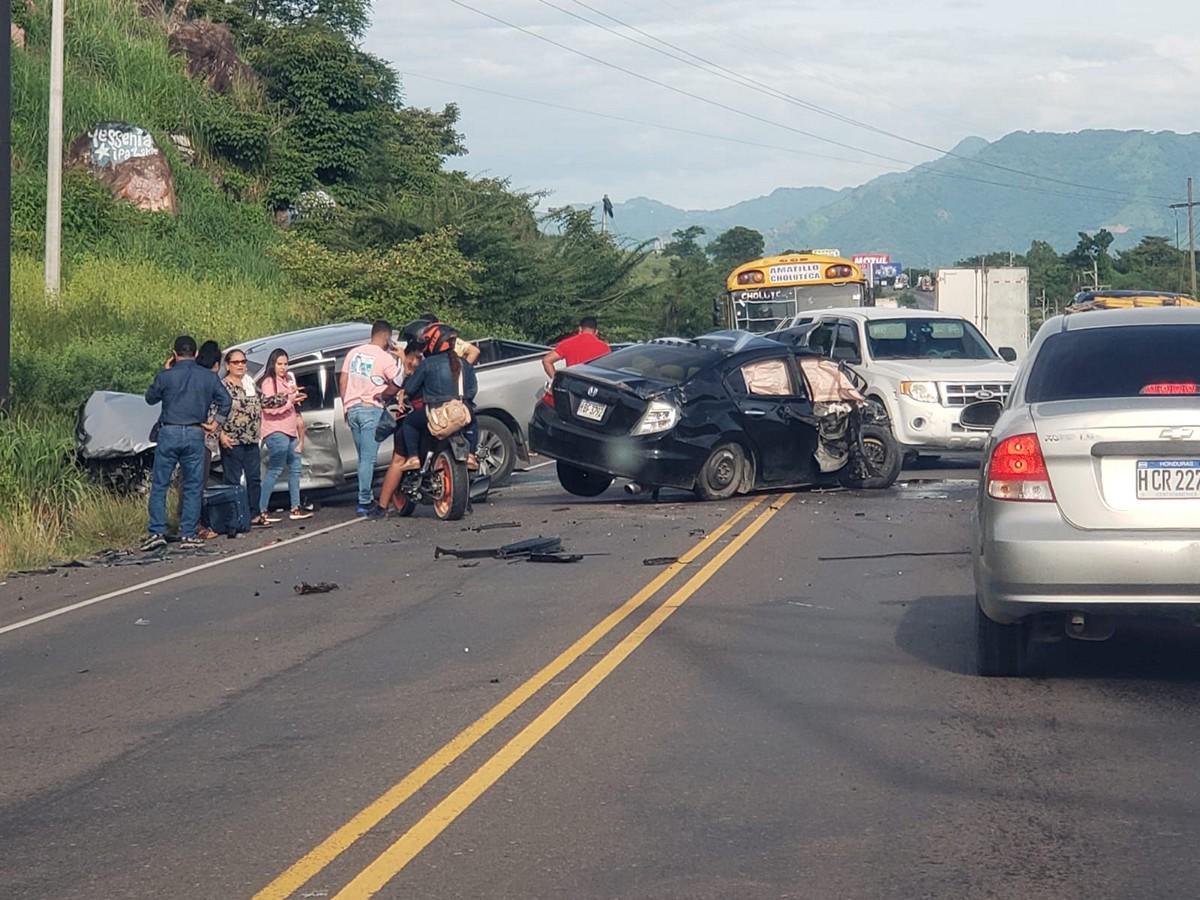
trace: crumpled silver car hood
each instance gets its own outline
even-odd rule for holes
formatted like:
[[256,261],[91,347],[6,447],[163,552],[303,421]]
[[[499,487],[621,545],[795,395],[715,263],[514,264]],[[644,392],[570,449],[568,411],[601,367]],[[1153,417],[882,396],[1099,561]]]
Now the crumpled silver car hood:
[[77,430],[77,449],[81,457],[88,459],[107,459],[138,455],[154,447],[154,442],[150,440],[150,432],[160,415],[160,404],[149,405],[141,395],[109,391],[96,391],[90,396],[80,413]]

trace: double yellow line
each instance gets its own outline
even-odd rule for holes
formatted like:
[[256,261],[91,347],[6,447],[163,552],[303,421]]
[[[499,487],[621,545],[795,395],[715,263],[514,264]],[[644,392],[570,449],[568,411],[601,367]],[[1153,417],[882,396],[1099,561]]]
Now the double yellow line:
[[[604,679],[758,533],[791,498],[790,494],[773,502],[670,597],[556,699],[548,707],[346,885],[333,900],[372,897],[571,712]],[[670,582],[761,505],[762,497],[749,502],[558,656],[305,855],[255,895],[254,900],[282,900],[289,897],[525,703]]]

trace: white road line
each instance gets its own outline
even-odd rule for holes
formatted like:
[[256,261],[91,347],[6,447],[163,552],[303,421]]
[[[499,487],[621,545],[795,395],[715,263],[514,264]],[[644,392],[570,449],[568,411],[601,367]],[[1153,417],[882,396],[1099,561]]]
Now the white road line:
[[552,465],[557,461],[554,460],[551,460],[526,467],[518,471],[527,472]]
[[357,518],[338,523],[315,531],[230,556],[208,562],[59,608],[47,612],[0,628],[0,635],[15,631],[99,603],[209,569],[303,541],[353,525],[358,524],[365,520]]

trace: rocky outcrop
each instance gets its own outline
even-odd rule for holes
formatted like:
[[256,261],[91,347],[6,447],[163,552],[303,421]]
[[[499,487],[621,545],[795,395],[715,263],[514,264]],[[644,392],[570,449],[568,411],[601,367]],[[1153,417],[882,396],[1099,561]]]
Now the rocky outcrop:
[[140,127],[118,122],[100,124],[75,139],[68,152],[68,165],[83,166],[108,185],[114,196],[147,211],[177,214],[178,207],[173,176],[168,161],[149,133]]
[[238,80],[254,80],[253,70],[238,58],[233,38],[227,25],[214,23],[204,20],[194,20],[181,24],[168,38],[168,48],[171,53],[186,58],[188,76],[201,79],[214,91],[224,94],[229,93]]

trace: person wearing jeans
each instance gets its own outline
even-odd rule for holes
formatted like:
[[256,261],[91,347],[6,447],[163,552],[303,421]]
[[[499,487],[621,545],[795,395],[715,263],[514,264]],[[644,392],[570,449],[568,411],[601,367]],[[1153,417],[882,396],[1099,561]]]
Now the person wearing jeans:
[[186,547],[202,544],[197,538],[204,470],[208,461],[204,434],[220,427],[229,413],[232,405],[230,397],[215,373],[196,365],[197,344],[192,337],[184,335],[176,338],[173,354],[147,390],[145,397],[147,404],[161,403],[161,408],[149,500],[148,537],[141,547],[146,551],[158,550],[166,544],[166,497],[176,466],[182,471],[181,544]]
[[291,518],[296,519],[310,517],[301,510],[299,485],[301,470],[301,450],[298,437],[275,431],[265,439],[264,444],[268,459],[266,477],[262,484],[259,508],[266,510],[273,488],[282,473],[286,468],[291,512]]
[[[224,483],[239,487],[244,479],[246,496],[253,526],[268,527],[261,501],[261,457],[260,448],[263,402],[252,377],[247,374],[247,357],[241,349],[232,349],[225,356],[226,373],[224,383],[232,398],[232,408],[220,434],[221,457]],[[267,401],[275,409],[288,405],[288,395],[278,393]]]
[[205,468],[209,462],[209,452],[205,442],[205,433],[199,425],[164,424],[160,426],[152,472],[152,484],[149,502],[149,537],[143,549],[157,549],[165,544],[166,524],[166,497],[176,466],[181,470],[181,504],[180,533],[184,546],[198,542],[197,533],[201,510],[201,499]]
[[373,503],[373,492],[372,488],[374,472],[379,446],[375,433],[384,412],[382,407],[361,403],[347,410],[347,421],[357,452],[357,466],[358,506],[359,510],[365,509],[369,511]]
[[[299,487],[304,439],[304,425],[297,408],[306,398],[303,390],[296,387],[294,379],[288,374],[288,357],[283,349],[275,349],[270,355],[258,388],[262,401],[262,423],[261,432],[268,459],[266,476],[262,484],[259,507],[265,523],[279,521],[268,516],[269,500],[280,474],[287,468],[290,505],[289,519],[296,520],[311,518],[312,514],[301,509]],[[282,395],[288,399],[280,406],[276,398]]]
[[339,373],[339,389],[346,418],[357,452],[358,515],[363,516],[370,514],[373,504],[373,477],[380,446],[375,432],[385,410],[381,396],[399,371],[398,361],[388,350],[392,340],[392,327],[387,321],[379,320],[373,324],[370,341],[349,351]]

